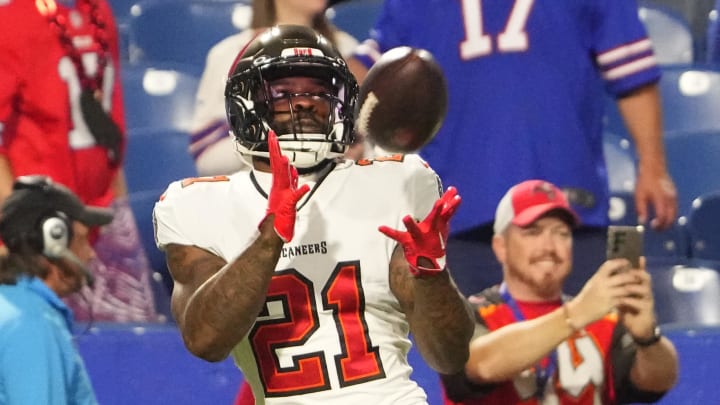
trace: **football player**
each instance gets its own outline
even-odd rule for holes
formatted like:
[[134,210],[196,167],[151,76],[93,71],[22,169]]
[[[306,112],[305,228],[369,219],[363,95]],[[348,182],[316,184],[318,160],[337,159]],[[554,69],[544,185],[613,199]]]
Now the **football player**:
[[210,361],[220,361],[232,353],[259,403],[297,403],[426,404],[425,392],[411,379],[407,356],[411,344],[407,334],[412,333],[419,350],[431,367],[445,373],[463,370],[473,326],[472,316],[444,263],[448,223],[461,201],[454,187],[443,193],[437,174],[419,157],[398,155],[380,160],[347,161],[341,157],[353,140],[354,112],[358,87],[343,58],[327,39],[305,26],[275,26],[258,37],[236,58],[225,91],[227,116],[240,153],[254,168],[228,176],[188,179],[172,183],[154,209],[157,243],[164,252],[175,284],[171,307],[189,352]]

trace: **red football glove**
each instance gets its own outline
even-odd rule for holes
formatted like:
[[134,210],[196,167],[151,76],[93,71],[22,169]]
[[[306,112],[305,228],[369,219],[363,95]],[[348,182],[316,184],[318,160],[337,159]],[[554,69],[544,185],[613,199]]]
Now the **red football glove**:
[[[459,206],[461,199],[454,187],[450,187],[436,202],[432,210],[422,222],[417,222],[409,215],[402,219],[408,232],[399,231],[385,226],[379,226],[379,231],[401,244],[404,250],[405,257],[409,264],[411,273],[415,276],[424,275],[436,275],[445,270],[446,254],[445,250],[449,232],[449,221]],[[421,267],[418,262],[420,256],[432,262],[433,268]]]
[[298,179],[298,174],[296,168],[289,164],[289,160],[286,156],[282,155],[277,137],[272,129],[268,134],[269,157],[272,175],[272,185],[268,199],[268,206],[266,214],[260,224],[262,224],[270,215],[274,215],[274,229],[279,237],[286,243],[293,239],[296,216],[296,204],[311,188],[306,184],[299,188],[297,187]]

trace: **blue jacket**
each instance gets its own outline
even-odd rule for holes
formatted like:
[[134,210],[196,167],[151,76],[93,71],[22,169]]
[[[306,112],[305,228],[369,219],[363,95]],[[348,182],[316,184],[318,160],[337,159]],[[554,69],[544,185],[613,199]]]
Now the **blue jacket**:
[[11,405],[79,405],[98,404],[83,362],[74,344],[71,332],[73,320],[71,310],[40,279],[21,277],[15,285],[0,285],[0,404]]

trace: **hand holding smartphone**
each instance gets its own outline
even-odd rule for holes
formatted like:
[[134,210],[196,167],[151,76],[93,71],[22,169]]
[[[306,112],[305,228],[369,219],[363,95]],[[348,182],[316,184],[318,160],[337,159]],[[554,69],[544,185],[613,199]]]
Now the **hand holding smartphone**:
[[623,258],[629,260],[633,268],[640,268],[640,258],[643,253],[643,236],[644,228],[641,226],[609,226],[608,229],[606,251],[606,259]]

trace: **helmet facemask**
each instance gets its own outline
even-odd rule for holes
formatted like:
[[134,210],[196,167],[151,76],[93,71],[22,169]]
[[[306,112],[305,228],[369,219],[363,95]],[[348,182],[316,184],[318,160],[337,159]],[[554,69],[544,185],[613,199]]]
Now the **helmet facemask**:
[[[228,118],[240,152],[247,161],[253,156],[268,157],[267,136],[269,130],[273,129],[278,137],[281,149],[293,165],[299,168],[313,168],[326,160],[342,156],[353,141],[353,115],[358,86],[341,57],[324,56],[320,49],[310,49],[308,54],[297,55],[289,48],[282,51],[280,56],[274,57],[252,55],[238,61],[226,87],[226,107]],[[313,84],[292,85],[293,81]]]

